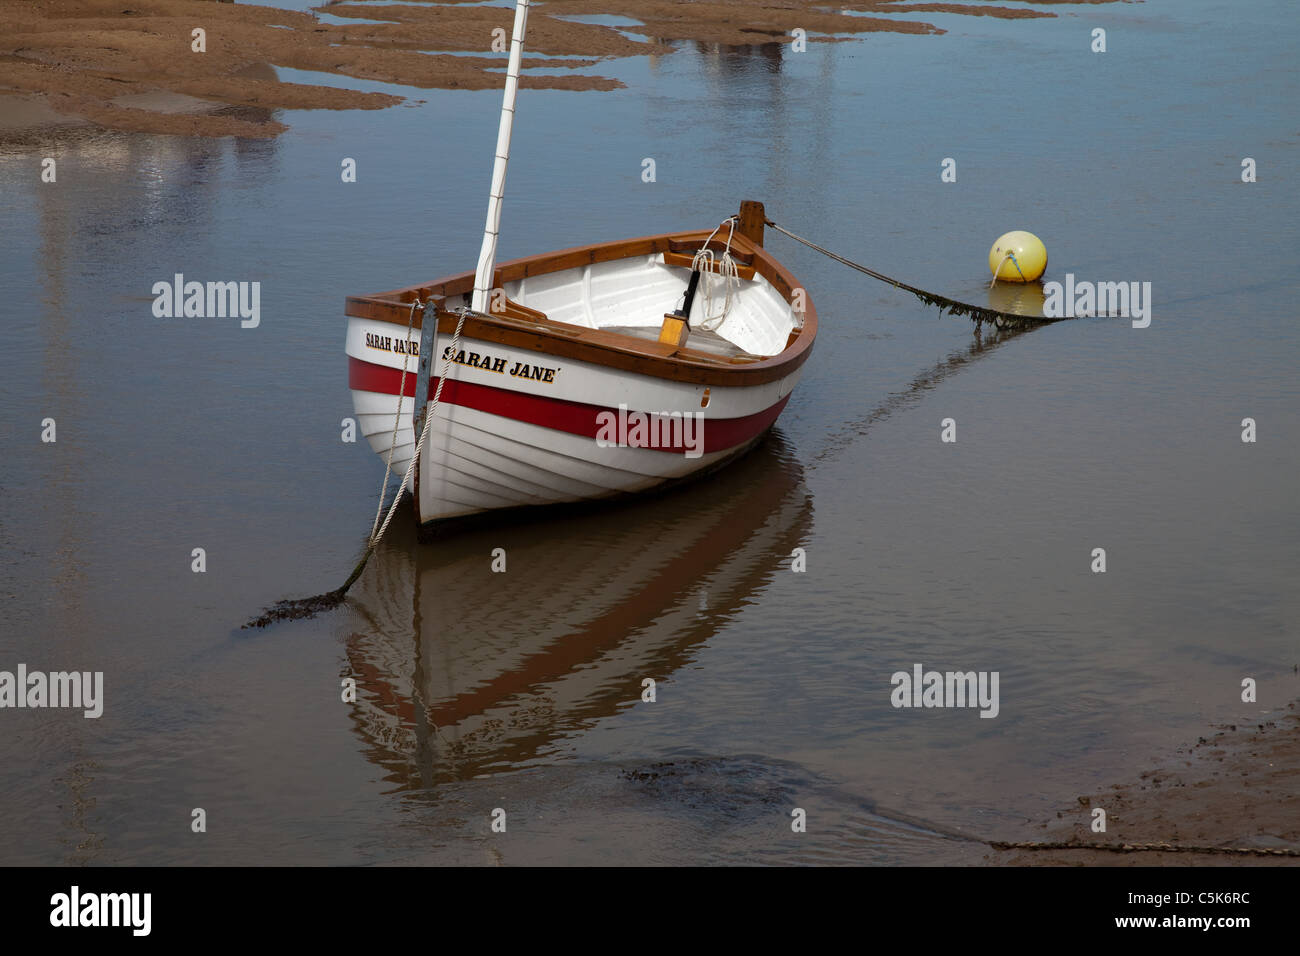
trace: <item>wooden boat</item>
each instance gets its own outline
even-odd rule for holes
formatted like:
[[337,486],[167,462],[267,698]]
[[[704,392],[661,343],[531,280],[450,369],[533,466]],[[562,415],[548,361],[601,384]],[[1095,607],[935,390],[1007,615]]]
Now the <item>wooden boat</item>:
[[478,270],[406,288],[347,299],[349,380],[360,430],[397,473],[414,471],[414,503],[421,526],[494,510],[583,501],[646,491],[720,467],[750,449],[775,422],[796,385],[817,333],[816,313],[803,287],[763,246],[763,204],[751,201],[716,227],[589,245],[496,264],[495,255],[527,1],[519,0],[488,215]]
[[[455,355],[449,344],[461,317],[450,309],[467,306],[475,277],[469,273],[387,293],[347,299],[349,377],[359,428],[379,455],[388,456],[404,361],[408,368],[392,468],[404,472],[415,449],[416,361],[424,319],[420,309],[408,334],[413,302],[433,302],[438,318],[436,361],[452,361],[420,462],[414,489],[420,523],[500,508],[571,502],[645,490],[722,465],[750,448],[777,420],[800,376],[816,335],[816,313],[805,295],[802,313],[791,307],[799,284],[761,245],[761,219],[756,230],[738,229],[731,246],[741,280],[728,314],[714,331],[694,331],[682,347],[659,342],[665,309],[688,285],[691,260],[712,230],[654,236],[560,251],[501,264],[493,282],[506,299],[497,313],[467,312]],[[428,376],[423,399],[433,398],[438,377]],[[705,303],[697,296],[691,321],[700,322]]]

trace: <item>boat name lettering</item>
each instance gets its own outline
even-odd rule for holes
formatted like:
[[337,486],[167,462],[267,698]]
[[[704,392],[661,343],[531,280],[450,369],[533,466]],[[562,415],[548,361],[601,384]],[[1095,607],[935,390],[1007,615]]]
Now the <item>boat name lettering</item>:
[[537,366],[526,363],[484,353],[462,350],[452,356],[452,347],[448,346],[443,351],[442,358],[458,364],[500,374],[507,374],[513,377],[550,383],[554,382],[558,368]]
[[419,352],[419,342],[415,340],[405,340],[399,337],[385,336],[374,333],[365,333],[365,343],[368,348],[407,355],[418,356]]

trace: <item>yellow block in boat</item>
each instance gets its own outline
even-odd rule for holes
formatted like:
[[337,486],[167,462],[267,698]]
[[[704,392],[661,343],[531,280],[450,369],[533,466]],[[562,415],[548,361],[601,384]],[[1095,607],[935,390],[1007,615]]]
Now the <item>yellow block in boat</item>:
[[690,330],[686,318],[669,313],[665,314],[658,342],[682,348],[686,343]]
[[1047,264],[1047,252],[1041,240],[1030,232],[1016,230],[1005,234],[996,240],[990,251],[988,260],[990,270],[997,280],[1017,282],[1031,282],[1042,276]]

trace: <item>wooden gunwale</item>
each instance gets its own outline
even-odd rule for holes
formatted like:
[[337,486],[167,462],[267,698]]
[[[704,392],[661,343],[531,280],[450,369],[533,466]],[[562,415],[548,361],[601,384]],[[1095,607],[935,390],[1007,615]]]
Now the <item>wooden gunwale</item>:
[[[547,319],[542,321],[526,316],[531,310],[508,307],[505,315],[467,316],[462,334],[471,338],[674,381],[723,386],[751,386],[779,380],[799,368],[811,353],[817,330],[816,310],[805,293],[802,327],[794,329],[783,352],[766,358],[749,357],[721,358],[710,354]],[[494,288],[515,280],[607,261],[663,253],[683,253],[698,249],[713,231],[664,234],[576,247],[499,263],[494,274]],[[373,295],[347,297],[346,315],[405,326],[411,319],[411,303],[433,297],[437,305],[440,342],[454,333],[459,316],[446,308],[447,299],[472,293],[475,276],[472,270],[428,283]],[[789,271],[761,247],[738,231],[732,240],[732,253],[738,264],[755,269],[790,303],[799,284]],[[715,238],[709,247],[721,252],[726,242]],[[421,312],[415,311],[414,327],[421,328]]]

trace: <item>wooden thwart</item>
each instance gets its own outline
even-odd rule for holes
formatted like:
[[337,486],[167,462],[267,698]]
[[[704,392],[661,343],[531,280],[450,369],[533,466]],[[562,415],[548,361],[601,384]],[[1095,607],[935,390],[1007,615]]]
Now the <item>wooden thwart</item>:
[[[694,259],[694,253],[681,253],[668,251],[663,254],[664,263],[667,265],[692,268]],[[740,279],[752,280],[756,273],[756,268],[752,265],[746,265],[736,261],[736,270]],[[722,267],[720,259],[707,263],[704,267],[714,273],[722,274]]]

